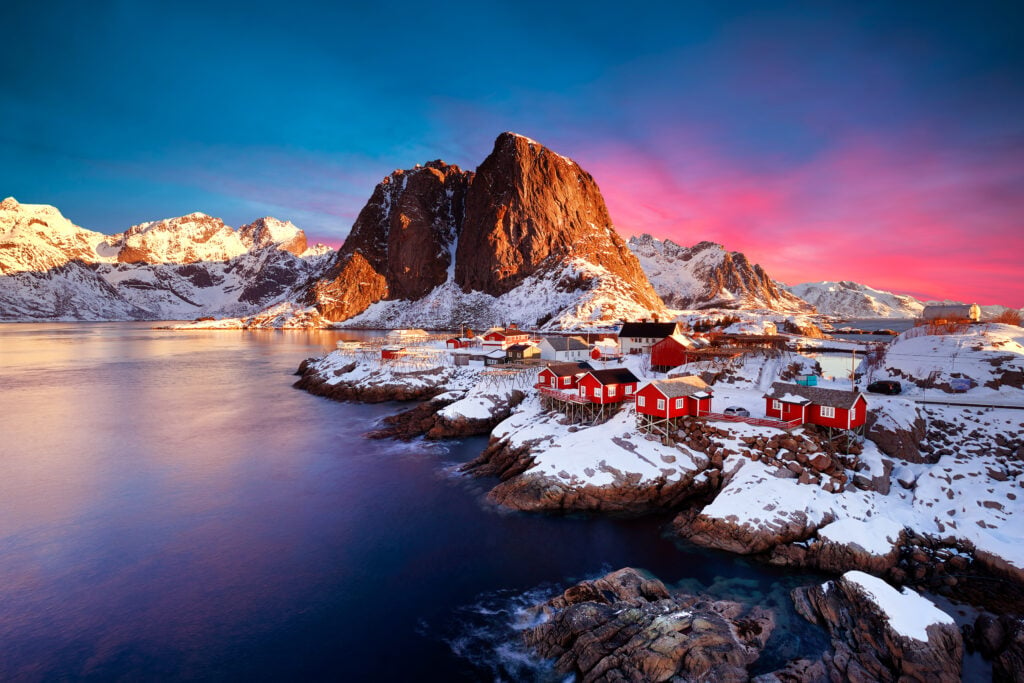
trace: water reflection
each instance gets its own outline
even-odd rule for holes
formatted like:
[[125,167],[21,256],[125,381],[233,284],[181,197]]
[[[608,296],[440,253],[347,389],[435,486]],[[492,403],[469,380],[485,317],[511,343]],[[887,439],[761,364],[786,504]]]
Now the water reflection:
[[520,593],[554,582],[567,583],[626,565],[649,569],[667,582],[691,579],[710,585],[721,575],[770,585],[778,576],[718,554],[678,546],[662,534],[663,520],[617,520],[509,514],[481,504],[481,483],[452,476],[448,467],[480,453],[483,438],[444,445],[365,440],[359,436],[396,406],[333,403],[290,388],[301,359],[322,353],[351,332],[171,332],[137,324],[87,325],[0,325],[4,364],[0,368],[0,643],[0,678],[327,678],[401,680],[418,671],[449,680],[486,678],[488,670],[454,654],[443,634],[458,628],[458,610],[496,591]]

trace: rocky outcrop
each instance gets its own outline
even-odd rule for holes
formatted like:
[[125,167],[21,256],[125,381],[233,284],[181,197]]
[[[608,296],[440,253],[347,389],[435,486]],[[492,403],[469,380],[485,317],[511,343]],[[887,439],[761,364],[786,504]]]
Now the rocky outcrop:
[[[882,681],[959,682],[963,652],[963,640],[953,620],[936,609],[931,603],[906,589],[901,593],[878,580],[856,572],[849,573],[823,585],[796,589],[792,595],[797,611],[811,622],[825,627],[830,635],[834,651],[822,657],[831,681],[868,682]],[[903,609],[914,613],[891,613]]]
[[304,368],[303,374],[293,386],[316,395],[340,401],[358,401],[368,403],[377,403],[387,401],[410,401],[431,399],[444,391],[443,385],[444,371],[439,368],[424,371],[405,373],[406,378],[416,378],[425,381],[413,383],[409,382],[377,383],[370,384],[357,380],[331,382],[332,377],[337,378],[349,373],[357,367],[355,362],[336,370],[330,375],[326,375],[320,371],[315,363],[310,363],[308,359],[302,362],[300,369]]
[[654,480],[638,482],[627,479],[618,485],[570,485],[558,479],[528,472],[502,482],[493,488],[487,499],[505,507],[522,511],[601,512],[626,516],[641,515],[659,511],[676,509],[695,498],[702,498],[714,489],[710,480],[704,479],[697,483],[694,478],[671,480],[662,477]]
[[926,423],[915,407],[913,411],[914,416],[912,422],[906,418],[907,410],[900,413],[889,413],[883,409],[869,410],[866,425],[866,437],[874,442],[882,452],[890,456],[914,463],[935,463],[939,457],[931,457],[921,452],[920,445],[925,441],[926,431]]
[[[314,305],[330,320],[346,321],[379,301],[417,302],[432,294],[446,311],[434,310],[435,325],[459,319],[490,325],[494,320],[479,320],[481,304],[469,295],[500,297],[529,281],[546,281],[556,292],[589,292],[604,286],[635,307],[656,314],[665,310],[635,258],[615,232],[595,180],[572,161],[527,138],[506,132],[497,138],[493,151],[473,174],[437,160],[408,171],[396,171],[380,183],[359,216],[328,275],[308,288],[303,303]],[[557,315],[566,302],[559,299],[546,304],[550,310],[530,310],[530,320]],[[602,312],[611,321],[615,311]]]
[[730,309],[766,309],[795,313],[815,313],[815,307],[779,286],[760,265],[752,264],[743,253],[726,251],[721,245],[705,241],[690,247],[683,247],[669,240],[660,241],[647,233],[630,239],[628,245],[638,259],[656,291],[669,307],[683,309],[725,308]]
[[664,681],[668,680],[745,681],[749,679],[748,668],[758,657],[775,625],[773,613],[759,607],[748,608],[731,601],[714,601],[701,596],[669,592],[663,583],[634,569],[624,568],[593,581],[583,581],[536,609],[547,620],[523,633],[526,643],[544,657],[555,659],[558,671],[578,676],[580,681]]

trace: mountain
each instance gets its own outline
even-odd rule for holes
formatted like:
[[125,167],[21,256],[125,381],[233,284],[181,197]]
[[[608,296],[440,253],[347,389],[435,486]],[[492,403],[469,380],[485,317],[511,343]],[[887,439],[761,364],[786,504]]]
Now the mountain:
[[852,281],[825,281],[799,284],[787,288],[790,292],[814,305],[820,313],[848,319],[867,318],[912,318],[920,316],[925,304],[912,297],[879,290]]
[[378,184],[326,276],[309,287],[302,301],[328,319],[368,327],[487,325],[504,321],[556,328],[611,324],[620,319],[665,314],[664,305],[648,281],[635,257],[616,233],[595,180],[576,163],[523,136],[505,132],[496,139],[492,152],[473,173],[439,161],[395,172]]
[[76,226],[51,205],[21,204],[9,197],[0,204],[0,320],[90,320],[189,319],[205,316],[250,314],[283,300],[295,297],[297,289],[323,272],[329,260],[330,249],[320,246],[307,250],[305,234],[291,223],[264,217],[235,231],[218,219],[200,213],[133,226],[123,233],[109,236]]
[[637,258],[654,287],[667,306],[677,309],[701,309],[714,308],[737,309],[765,309],[790,313],[814,313],[814,308],[809,303],[779,287],[760,265],[750,263],[746,256],[738,252],[728,252],[719,244],[703,241],[691,247],[683,247],[670,240],[658,240],[647,233],[630,238],[628,245]]

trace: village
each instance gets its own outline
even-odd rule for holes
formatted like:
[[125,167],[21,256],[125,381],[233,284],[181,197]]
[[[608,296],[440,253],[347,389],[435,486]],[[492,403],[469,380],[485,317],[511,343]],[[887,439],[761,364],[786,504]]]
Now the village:
[[[847,378],[827,379],[807,371],[815,366],[812,360],[795,353],[800,336],[779,334],[774,323],[728,326],[734,320],[728,317],[716,327],[707,321],[692,327],[684,323],[641,320],[624,322],[616,333],[536,336],[514,324],[492,327],[479,335],[465,329],[457,336],[431,335],[422,330],[394,330],[376,344],[341,342],[338,349],[371,357],[379,352],[379,362],[400,371],[422,369],[444,361],[458,367],[477,367],[484,381],[534,389],[545,410],[559,412],[568,423],[590,426],[604,422],[622,410],[635,412],[637,429],[671,443],[686,417],[791,430],[809,423],[826,429],[830,437],[843,435],[849,442],[863,438],[868,409],[867,397]],[[786,357],[790,367],[763,395],[763,410],[747,405],[714,406],[714,378],[743,361]]]

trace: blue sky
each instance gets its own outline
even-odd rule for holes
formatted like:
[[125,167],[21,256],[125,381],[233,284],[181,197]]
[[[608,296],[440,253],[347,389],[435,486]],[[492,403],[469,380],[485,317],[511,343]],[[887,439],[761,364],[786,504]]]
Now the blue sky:
[[111,233],[143,221],[203,210],[236,226],[266,214],[292,220],[316,238],[339,241],[382,176],[437,157],[472,169],[486,156],[496,135],[505,129],[523,133],[578,161],[595,176],[623,235],[647,231],[688,245],[706,238],[742,251],[788,281],[843,278],[924,296],[995,299],[1024,306],[1018,255],[1024,252],[1024,7],[1019,3],[657,3],[343,3],[9,2],[0,94],[0,193],[26,202],[54,204],[79,225]]

